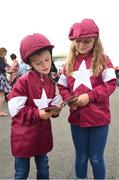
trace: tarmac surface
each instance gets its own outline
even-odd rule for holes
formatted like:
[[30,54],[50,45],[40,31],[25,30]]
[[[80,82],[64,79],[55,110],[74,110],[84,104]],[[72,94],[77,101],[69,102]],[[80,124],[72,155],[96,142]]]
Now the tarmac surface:
[[[69,112],[68,111],[68,107],[65,107],[62,111],[59,118],[53,119],[52,120],[52,125],[54,140],[54,147],[52,151],[48,154],[49,156],[50,175],[50,179],[75,179],[74,164],[74,149],[71,137],[69,124],[67,121],[68,116]],[[106,174],[106,178],[109,179],[119,179],[119,88],[118,86],[116,90],[113,94],[110,99],[111,110],[112,116],[112,121],[110,125],[110,128],[105,152],[106,168],[107,169]],[[13,158],[11,154],[10,139],[10,128],[11,120],[10,116],[6,116],[8,117],[0,117],[0,179],[13,179],[14,175],[14,156]],[[29,179],[35,179],[36,175],[35,163],[33,158],[31,158],[31,167],[29,177]],[[92,172],[90,164],[89,163],[88,175],[88,179],[92,178]],[[8,103],[4,102],[4,110],[8,112],[7,104]]]

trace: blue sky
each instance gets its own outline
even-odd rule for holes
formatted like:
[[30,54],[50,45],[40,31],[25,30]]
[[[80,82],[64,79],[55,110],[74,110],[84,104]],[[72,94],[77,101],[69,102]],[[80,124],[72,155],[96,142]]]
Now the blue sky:
[[54,55],[67,53],[69,50],[70,42],[68,38],[69,29],[72,24],[76,22],[80,22],[84,18],[93,18],[99,27],[100,31],[100,37],[104,47],[106,53],[111,59],[114,65],[115,66],[119,65],[118,50],[119,33],[118,6],[118,1],[116,0],[68,0],[10,0],[0,0],[1,7],[0,14],[1,23],[0,34],[0,47],[5,47],[8,49],[8,53],[7,57],[9,62],[9,54],[16,53],[20,59],[19,51],[19,47],[21,39],[25,36],[29,34],[35,33],[41,33],[47,36],[51,42],[51,43],[55,45],[53,52]]

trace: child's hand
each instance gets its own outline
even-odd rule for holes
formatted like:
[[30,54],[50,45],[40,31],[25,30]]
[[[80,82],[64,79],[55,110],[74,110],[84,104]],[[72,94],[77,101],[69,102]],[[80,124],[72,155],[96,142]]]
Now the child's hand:
[[78,107],[76,102],[78,101],[75,101],[73,102],[68,103],[69,106],[71,111],[78,109],[76,108]]
[[62,108],[60,107],[55,108],[57,109],[51,110],[52,115],[57,116],[58,116]]
[[78,102],[77,100],[76,104],[81,107],[86,106],[89,102],[89,98],[88,94],[83,94],[78,97]]
[[40,110],[39,113],[40,118],[44,120],[45,120],[49,119],[52,115],[52,112],[47,112],[44,110]]

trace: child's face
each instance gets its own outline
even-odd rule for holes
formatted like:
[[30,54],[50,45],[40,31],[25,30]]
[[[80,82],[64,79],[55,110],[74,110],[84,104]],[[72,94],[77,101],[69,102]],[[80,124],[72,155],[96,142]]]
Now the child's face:
[[32,55],[34,56],[30,57],[31,66],[36,70],[42,74],[46,75],[47,74],[50,72],[51,66],[51,55],[49,51],[47,50],[43,50],[45,51],[40,52],[40,54],[36,55]]
[[91,49],[92,51],[92,49],[94,46],[95,38],[83,38],[79,40],[76,40],[76,50],[81,54],[87,54]]

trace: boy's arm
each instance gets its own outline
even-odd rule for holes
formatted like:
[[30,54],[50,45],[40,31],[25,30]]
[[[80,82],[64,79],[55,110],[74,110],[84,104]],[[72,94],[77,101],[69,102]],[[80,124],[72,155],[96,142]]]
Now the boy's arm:
[[23,78],[21,79],[23,80],[19,79],[17,80],[16,84],[15,84],[13,89],[9,94],[7,97],[8,101],[8,105],[9,111],[13,121],[15,121],[21,124],[30,125],[35,123],[40,120],[39,111],[37,107],[27,106],[26,107],[27,97],[27,87],[26,89],[27,84]]

